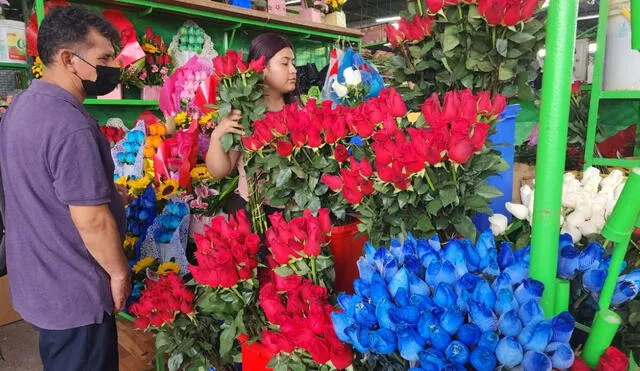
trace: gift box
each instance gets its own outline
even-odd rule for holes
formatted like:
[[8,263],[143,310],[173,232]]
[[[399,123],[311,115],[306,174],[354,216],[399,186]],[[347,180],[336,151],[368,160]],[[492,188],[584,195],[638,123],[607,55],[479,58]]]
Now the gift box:
[[118,84],[116,88],[110,93],[102,96],[98,96],[97,99],[108,100],[121,100],[123,97],[123,92],[122,85]]
[[322,23],[322,14],[319,9],[311,8],[302,8],[299,14],[302,19],[305,20],[317,23]]
[[267,0],[268,10],[269,13],[274,14],[285,16],[286,14],[286,5],[284,0]]
[[340,27],[346,27],[346,16],[344,12],[340,11],[336,12],[333,12],[326,15],[325,16],[324,20],[325,24]]
[[144,86],[142,90],[141,96],[142,100],[159,100],[162,87],[160,86]]

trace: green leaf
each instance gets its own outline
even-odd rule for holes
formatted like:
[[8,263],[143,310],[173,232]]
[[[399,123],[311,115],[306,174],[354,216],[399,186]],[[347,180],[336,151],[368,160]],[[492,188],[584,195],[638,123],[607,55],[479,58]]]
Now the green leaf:
[[317,185],[318,185],[319,181],[320,178],[315,174],[309,174],[308,179],[309,188],[315,190]]
[[417,230],[424,232],[429,232],[433,230],[434,229],[430,219],[426,214],[420,214],[417,219],[417,223],[416,226]]
[[457,35],[457,27],[449,26],[445,28],[444,38],[442,43],[443,47],[443,52],[447,52],[452,50],[460,44],[460,41]]
[[165,332],[159,332],[154,336],[155,344],[155,348],[159,351],[165,351],[170,345],[172,341],[168,334]]
[[175,353],[173,354],[172,354],[168,361],[168,366],[170,371],[174,371],[178,370],[181,366],[184,360],[183,354],[181,353]]
[[316,261],[316,268],[318,271],[322,271],[331,267],[335,264],[334,263],[332,259],[326,256],[319,256]]
[[514,71],[509,68],[503,64],[504,65],[500,65],[499,72],[499,80],[503,81],[512,79],[514,76]]
[[483,208],[487,206],[487,199],[481,196],[476,195],[472,195],[465,199],[464,202],[465,206],[471,209],[476,210],[480,208]]
[[317,212],[321,207],[321,201],[319,197],[313,196],[312,196],[307,206],[307,208],[314,212]]
[[302,208],[306,208],[312,196],[310,195],[308,189],[304,189],[297,192],[295,192],[294,199],[294,200],[298,206]]
[[400,209],[404,208],[407,204],[409,200],[410,194],[407,192],[403,192],[398,195],[398,201],[399,207]]
[[445,187],[440,189],[439,192],[440,200],[443,206],[448,206],[454,204],[458,201],[457,188],[454,186],[448,186],[450,187]]
[[430,215],[435,215],[440,211],[442,207],[442,203],[441,200],[437,199],[428,203],[426,210]]
[[484,185],[477,188],[475,194],[486,198],[491,199],[503,196],[503,193],[497,188],[493,186],[485,185]]
[[281,187],[285,185],[291,179],[292,175],[292,169],[288,167],[287,168],[281,169],[278,174],[276,181],[276,187]]
[[274,271],[277,274],[282,277],[286,277],[291,275],[295,273],[294,272],[289,266],[283,265],[282,266],[275,268]]
[[222,139],[221,143],[222,142],[223,149],[226,153],[227,152],[233,147],[234,141],[233,134],[229,133],[227,133],[223,135]]
[[507,57],[508,44],[508,40],[504,39],[499,39],[497,40],[496,41],[496,49],[498,53],[504,57]]
[[223,330],[220,336],[220,356],[224,357],[227,356],[233,347],[234,342],[237,335],[237,328],[235,324],[231,324],[229,327]]
[[418,62],[415,67],[417,71],[423,71],[429,68],[429,62],[424,60],[419,62]]
[[476,229],[472,221],[468,216],[464,215],[458,222],[454,223],[454,227],[456,231],[466,238],[471,239],[469,240],[475,241],[476,235]]
[[519,44],[532,40],[534,40],[536,37],[528,33],[522,32],[517,32],[512,34],[508,39],[512,41]]

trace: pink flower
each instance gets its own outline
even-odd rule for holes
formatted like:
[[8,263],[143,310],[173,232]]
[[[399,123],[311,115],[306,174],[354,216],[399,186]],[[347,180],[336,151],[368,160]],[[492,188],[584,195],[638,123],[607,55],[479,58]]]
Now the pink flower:
[[156,73],[160,70],[159,69],[157,65],[152,65],[151,67],[151,71],[152,73]]
[[139,79],[143,81],[145,81],[147,77],[147,73],[146,70],[143,70],[139,75]]
[[160,73],[163,75],[167,75],[168,73],[168,69],[167,67],[163,67],[160,69]]

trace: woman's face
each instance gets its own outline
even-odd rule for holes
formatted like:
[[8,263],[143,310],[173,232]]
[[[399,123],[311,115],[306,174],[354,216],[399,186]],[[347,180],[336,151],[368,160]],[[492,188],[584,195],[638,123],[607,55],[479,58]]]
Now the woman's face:
[[265,70],[265,83],[269,89],[282,94],[290,93],[296,89],[296,78],[297,72],[295,66],[295,57],[292,49],[287,47],[281,50],[270,59]]

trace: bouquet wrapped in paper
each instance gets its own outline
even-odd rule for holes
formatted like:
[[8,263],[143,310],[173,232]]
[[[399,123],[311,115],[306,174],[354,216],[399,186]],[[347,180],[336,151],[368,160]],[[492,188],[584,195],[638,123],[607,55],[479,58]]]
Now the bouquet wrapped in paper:
[[145,57],[145,52],[138,41],[136,31],[134,25],[125,16],[121,10],[109,9],[103,12],[103,16],[120,32],[122,48],[116,58],[116,62],[122,67],[127,67]]
[[190,214],[188,205],[175,195],[165,206],[161,214],[156,217],[148,230],[142,246],[141,255],[157,258],[161,263],[170,262],[174,262],[180,265],[181,269],[180,274],[183,275],[187,273],[188,262],[186,256],[186,251],[189,234]]
[[323,92],[323,97],[332,100],[336,103],[340,103],[355,107],[366,99],[376,97],[384,87],[384,82],[381,76],[375,68],[364,60],[357,52],[350,48],[343,54],[341,59],[335,59],[328,73],[327,79],[327,83]]
[[112,118],[107,121],[106,125],[100,126],[100,130],[107,140],[112,148],[119,142],[123,139],[128,130],[120,118]]
[[156,216],[156,198],[155,193],[152,187],[148,187],[142,195],[132,201],[126,208],[127,226],[127,230],[125,248],[129,248],[133,250],[135,263],[141,258],[141,246],[146,237],[149,228],[153,222]]
[[197,141],[198,137],[197,122],[192,121],[190,129],[176,132],[174,137],[166,139],[158,148],[158,150],[154,157],[154,163],[155,179],[158,184],[170,179],[177,180],[180,188],[190,189],[191,185],[190,171],[195,166],[197,161]]
[[197,56],[210,61],[218,55],[214,48],[212,40],[199,25],[192,21],[187,21],[178,31],[178,32],[173,38],[169,48],[169,54],[172,55],[176,67],[181,67],[187,64],[192,58]]
[[144,121],[138,121],[135,128],[126,133],[125,137],[112,148],[111,152],[113,161],[115,166],[114,175],[114,179],[118,179],[124,177],[135,179],[141,179],[144,175],[144,153],[143,148],[146,138],[146,130]]

